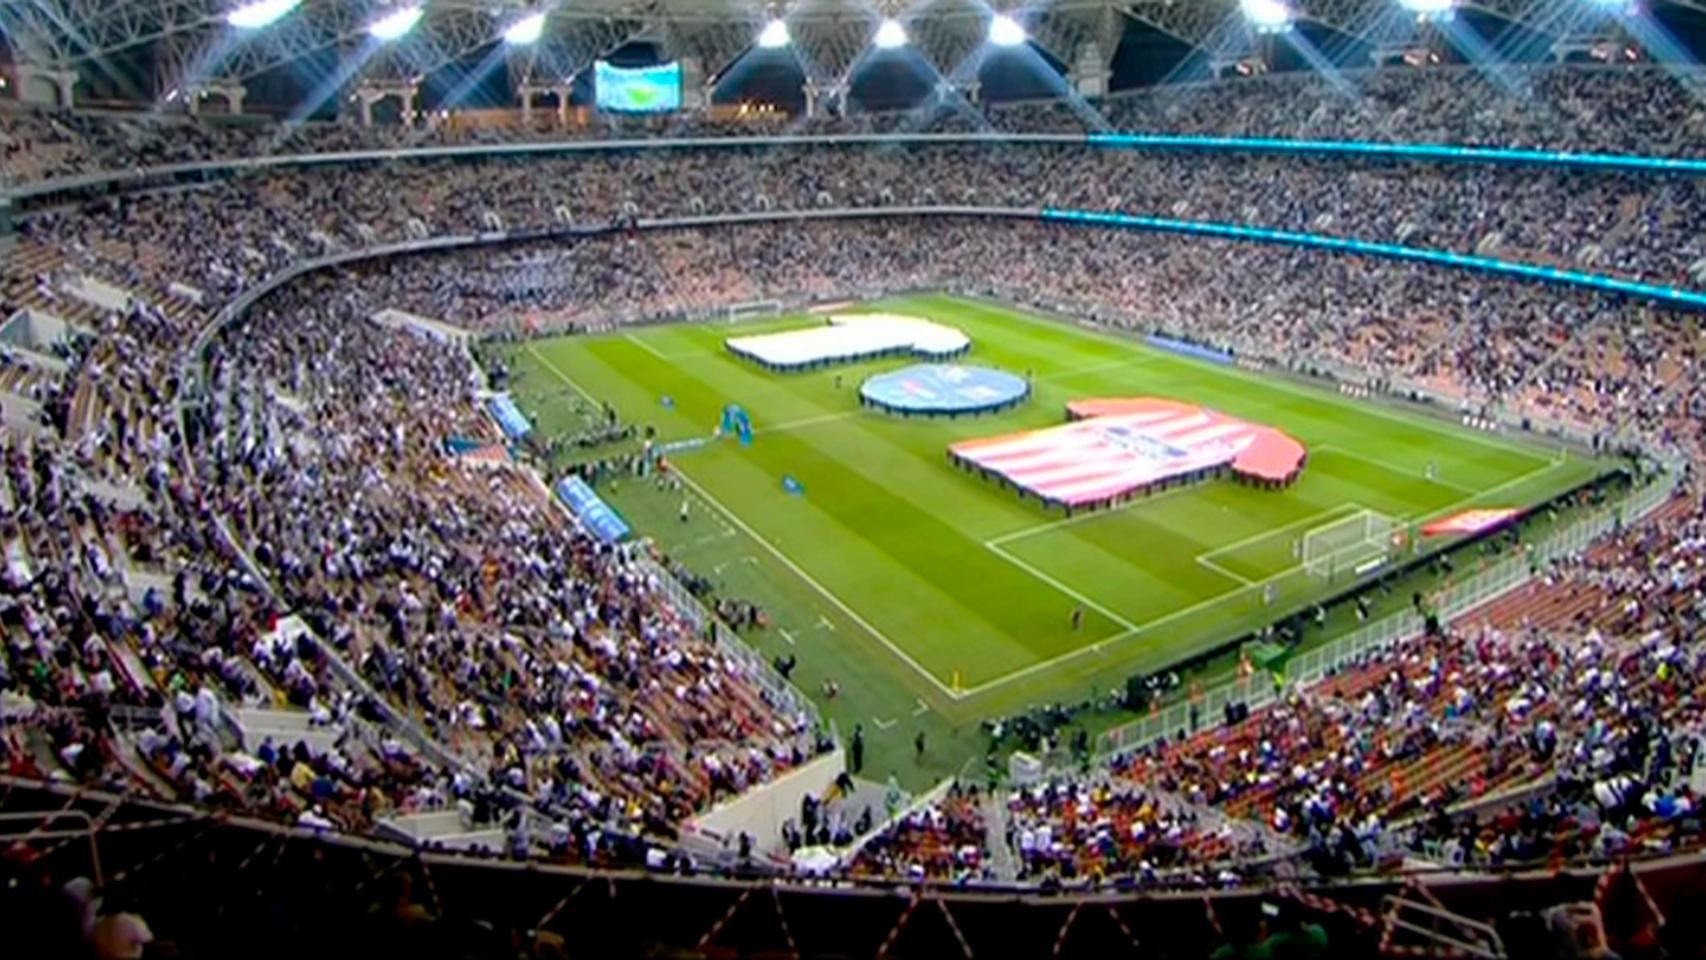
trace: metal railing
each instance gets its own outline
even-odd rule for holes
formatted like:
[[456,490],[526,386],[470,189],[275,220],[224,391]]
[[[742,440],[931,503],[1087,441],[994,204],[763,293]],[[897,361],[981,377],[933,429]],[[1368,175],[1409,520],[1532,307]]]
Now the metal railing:
[[[1415,610],[1407,609],[1370,623],[1327,644],[1289,658],[1282,678],[1261,673],[1222,684],[1206,692],[1200,699],[1171,705],[1145,717],[1104,732],[1097,740],[1096,756],[1102,759],[1219,725],[1227,704],[1240,702],[1254,711],[1273,703],[1285,691],[1309,687],[1347,665],[1423,633],[1426,620]],[[1608,504],[1593,509],[1531,544],[1526,552],[1503,558],[1444,590],[1437,611],[1440,621],[1457,619],[1526,584],[1551,561],[1578,553],[1605,535],[1648,516],[1669,498],[1675,487],[1673,475],[1666,475]]]
[[708,630],[720,652],[739,667],[745,676],[761,689],[772,704],[792,715],[805,717],[809,722],[808,728],[799,734],[807,740],[803,745],[805,754],[812,755],[816,734],[827,729],[817,705],[781,675],[767,659],[722,622],[670,572],[649,557],[639,557],[638,561],[658,585],[668,603],[701,633]]

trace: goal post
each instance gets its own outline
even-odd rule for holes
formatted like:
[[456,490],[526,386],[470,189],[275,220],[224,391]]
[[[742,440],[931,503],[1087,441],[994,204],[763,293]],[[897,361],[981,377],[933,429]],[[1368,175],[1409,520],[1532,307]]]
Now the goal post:
[[781,313],[784,306],[781,300],[757,300],[728,304],[724,311],[724,320],[729,323],[736,323],[746,320],[777,315]]
[[1311,528],[1304,532],[1297,545],[1298,558],[1308,574],[1333,579],[1341,572],[1386,555],[1393,547],[1393,533],[1398,527],[1393,518],[1373,510],[1361,509],[1354,513]]

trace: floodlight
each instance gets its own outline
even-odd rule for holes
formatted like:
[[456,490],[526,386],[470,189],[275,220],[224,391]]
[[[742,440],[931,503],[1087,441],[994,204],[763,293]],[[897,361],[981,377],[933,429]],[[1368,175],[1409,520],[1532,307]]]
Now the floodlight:
[[791,41],[791,36],[786,23],[781,18],[772,19],[763,27],[756,40],[757,46],[766,49],[778,49],[787,46]]
[[873,42],[877,48],[887,50],[894,49],[904,46],[908,41],[907,33],[902,25],[892,18],[887,18],[882,22],[874,35]]
[[1276,31],[1286,29],[1291,23],[1293,15],[1291,9],[1281,0],[1240,0],[1240,6],[1247,19],[1261,31]]
[[406,6],[397,9],[370,23],[367,27],[367,31],[372,38],[382,41],[390,41],[398,39],[410,32],[423,16],[423,9],[419,6]]
[[1006,14],[997,14],[991,21],[988,34],[989,40],[992,44],[1002,47],[1013,47],[1024,43],[1028,38],[1026,31],[1016,20]]
[[513,45],[526,45],[535,42],[542,36],[545,20],[545,15],[542,11],[527,16],[515,22],[505,29],[503,36],[506,43]]
[[268,25],[284,16],[300,4],[301,0],[253,0],[227,12],[225,19],[230,26],[240,29],[257,29]]

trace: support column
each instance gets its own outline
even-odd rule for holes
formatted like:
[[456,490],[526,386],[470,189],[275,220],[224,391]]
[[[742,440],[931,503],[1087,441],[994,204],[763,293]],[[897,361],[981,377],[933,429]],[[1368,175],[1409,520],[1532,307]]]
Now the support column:
[[357,87],[353,96],[359,105],[361,126],[368,127],[374,126],[373,107],[388,98],[395,97],[400,104],[400,116],[403,126],[415,126],[417,119],[417,104],[419,85],[414,81],[365,81]]
[[1107,95],[1111,72],[1105,55],[1099,43],[1092,41],[1081,46],[1068,75],[1074,89],[1079,95],[1086,97],[1103,97]]
[[[74,106],[75,94],[74,88],[79,76],[73,69],[38,64],[20,63],[14,68],[18,86],[18,99],[23,102],[69,109]],[[50,95],[45,90],[45,85],[51,85],[53,91]]]
[[681,82],[682,100],[681,107],[683,111],[699,111],[708,110],[711,104],[710,87],[706,78],[702,60],[697,57],[683,57],[681,61]]
[[516,87],[523,126],[531,126],[533,107],[533,101],[536,95],[547,92],[548,89],[528,83]]
[[203,102],[206,98],[218,96],[226,101],[226,113],[235,115],[242,112],[246,94],[246,86],[240,83],[216,81],[192,86],[188,91],[187,107],[190,114],[196,115],[201,112]]

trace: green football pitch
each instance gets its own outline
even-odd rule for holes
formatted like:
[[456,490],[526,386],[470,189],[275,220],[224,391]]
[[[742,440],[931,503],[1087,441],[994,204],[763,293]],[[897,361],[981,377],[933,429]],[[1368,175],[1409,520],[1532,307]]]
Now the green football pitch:
[[[1573,452],[1495,437],[1446,421],[1276,377],[1177,356],[1126,338],[987,303],[939,296],[918,296],[855,307],[924,317],[959,328],[974,342],[966,361],[1033,375],[1032,399],[1001,414],[952,420],[896,417],[860,407],[856,390],[865,377],[915,362],[898,358],[797,373],[774,373],[732,356],[722,344],[729,336],[822,323],[823,317],[772,317],[756,322],[644,327],[617,333],[534,341],[513,352],[517,398],[547,436],[576,434],[593,403],[610,403],[628,423],[655,428],[658,443],[710,436],[731,402],[749,411],[755,432],[750,446],[725,437],[670,457],[683,490],[660,489],[656,480],[622,477],[601,490],[637,530],[726,594],[762,604],[774,623],[746,636],[768,655],[791,653],[800,661],[795,677],[847,731],[854,722],[898,745],[878,753],[893,765],[910,758],[913,733],[924,730],[939,747],[920,765],[945,773],[974,745],[976,721],[1051,700],[1080,699],[1119,687],[1131,673],[1160,669],[1223,643],[1346,586],[1302,568],[1296,545],[1305,532],[1367,510],[1408,525],[1470,507],[1531,505],[1590,479],[1610,466]],[[1284,429],[1311,451],[1301,480],[1279,492],[1219,479],[1169,490],[1112,510],[1067,516],[949,464],[945,449],[954,441],[1058,424],[1073,398],[1170,397]],[[802,495],[783,490],[784,475],[798,479]]]

